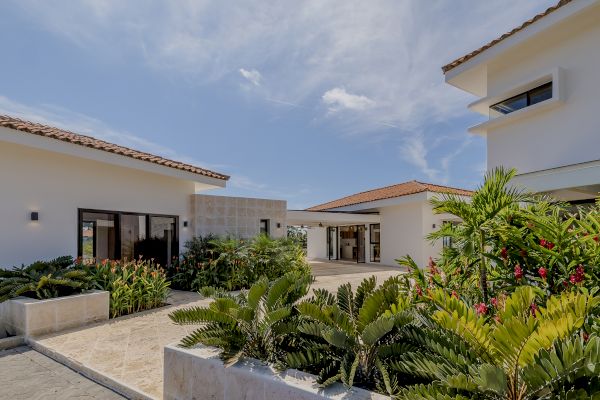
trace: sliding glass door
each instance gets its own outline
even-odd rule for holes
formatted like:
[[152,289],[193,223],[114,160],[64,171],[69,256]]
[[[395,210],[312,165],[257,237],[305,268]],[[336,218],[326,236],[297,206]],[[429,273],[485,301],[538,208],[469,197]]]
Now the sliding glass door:
[[170,265],[173,258],[178,256],[178,217],[172,216],[156,215],[110,211],[85,210],[79,209],[79,236],[78,255],[85,260],[122,259],[130,260],[139,258],[153,259],[162,266]]

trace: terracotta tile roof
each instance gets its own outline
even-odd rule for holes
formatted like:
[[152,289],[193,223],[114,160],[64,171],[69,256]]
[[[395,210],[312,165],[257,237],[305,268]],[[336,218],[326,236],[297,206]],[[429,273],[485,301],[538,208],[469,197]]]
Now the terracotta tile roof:
[[61,129],[27,121],[4,115],[0,115],[0,127],[4,127],[24,132],[70,143],[85,147],[91,148],[132,158],[192,173],[223,180],[228,180],[229,176],[191,165],[132,149],[87,136]]
[[533,24],[542,18],[550,14],[565,5],[573,1],[574,0],[560,0],[557,4],[547,9],[543,12],[538,14],[517,27],[477,49],[443,66],[442,70],[444,74],[454,68],[471,59],[502,41],[522,30]]
[[445,193],[449,193],[468,196],[472,195],[472,191],[444,186],[424,183],[413,180],[408,182],[371,190],[359,193],[309,208],[308,211],[321,211],[379,200],[400,197],[423,192]]

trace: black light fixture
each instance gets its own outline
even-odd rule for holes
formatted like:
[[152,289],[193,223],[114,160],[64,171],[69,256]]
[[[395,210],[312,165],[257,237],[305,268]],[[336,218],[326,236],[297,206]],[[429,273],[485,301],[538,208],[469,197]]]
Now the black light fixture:
[[39,213],[37,212],[31,212],[30,216],[30,220],[33,221],[38,221],[39,219]]
[[321,223],[319,223],[319,227],[323,227],[323,224]]
[[183,221],[183,227],[188,227],[188,221],[186,220],[187,221]]
[[277,228],[281,228],[281,223],[277,222],[279,223],[276,224]]

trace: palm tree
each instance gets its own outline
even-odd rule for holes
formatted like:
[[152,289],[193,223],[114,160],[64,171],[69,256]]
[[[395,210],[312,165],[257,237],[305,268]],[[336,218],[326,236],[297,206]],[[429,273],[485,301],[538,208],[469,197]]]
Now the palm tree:
[[508,184],[516,173],[515,169],[505,170],[502,166],[486,172],[483,184],[478,188],[470,198],[460,195],[447,193],[431,200],[434,213],[439,214],[446,213],[457,217],[462,221],[458,225],[444,224],[439,230],[428,235],[429,240],[436,241],[444,237],[450,237],[456,249],[453,253],[467,258],[470,265],[478,264],[479,276],[479,283],[483,301],[487,303],[488,299],[487,275],[488,267],[488,255],[486,250],[491,243],[494,229],[500,222],[498,217],[504,212],[517,209],[522,202],[529,202],[534,198],[531,194]]

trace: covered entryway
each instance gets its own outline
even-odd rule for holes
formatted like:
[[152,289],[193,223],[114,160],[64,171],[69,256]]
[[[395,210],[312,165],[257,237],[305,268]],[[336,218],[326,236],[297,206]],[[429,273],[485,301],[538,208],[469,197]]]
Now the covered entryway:
[[[379,240],[379,229],[380,217],[378,213],[359,213],[316,211],[292,211],[287,212],[287,219],[288,225],[302,226],[307,232],[307,258],[312,259],[341,260],[355,263],[378,262],[380,257]],[[371,244],[376,241],[375,245]]]

